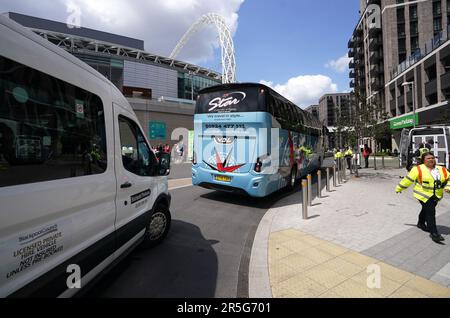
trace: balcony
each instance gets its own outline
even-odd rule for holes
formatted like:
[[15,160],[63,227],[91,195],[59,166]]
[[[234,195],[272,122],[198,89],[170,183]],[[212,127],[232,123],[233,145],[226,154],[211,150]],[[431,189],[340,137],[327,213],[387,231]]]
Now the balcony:
[[350,71],[349,76],[349,78],[353,78],[354,80],[355,76],[355,72],[354,71]]
[[356,65],[358,69],[362,72],[364,72],[365,68],[365,63],[363,62],[361,62]]
[[444,90],[450,89],[450,71],[448,71],[448,72],[442,75],[441,76],[441,89]]
[[349,85],[350,88],[355,88],[355,82],[352,80]]
[[355,67],[355,63],[352,59],[349,63],[349,67],[350,69],[354,69]]
[[413,103],[413,98],[412,91],[409,91],[406,95],[407,99],[407,103],[408,105],[412,105]]
[[356,60],[360,60],[364,58],[364,54],[363,50],[358,50],[360,49],[356,50],[355,54],[355,58]]
[[352,48],[351,48],[348,53],[348,56],[351,58],[355,57],[355,50]]
[[370,63],[373,64],[377,64],[381,59],[381,54],[378,52],[371,52],[369,59]]
[[381,82],[376,78],[372,78],[371,83],[371,87],[372,91],[376,91],[382,88]]
[[363,31],[361,27],[360,27],[356,29],[355,28],[353,35],[355,37],[363,35]]
[[425,84],[425,95],[428,96],[432,95],[437,93],[437,79],[434,79],[426,83]]
[[381,32],[381,28],[379,28],[373,27],[369,29],[369,38],[371,38],[378,37],[378,36]]
[[397,98],[397,105],[400,109],[401,108],[405,106],[404,98],[404,95],[403,95]]
[[379,77],[379,75],[383,73],[382,68],[377,65],[375,65],[371,67],[370,73],[371,77]]
[[355,41],[354,42],[354,37],[353,37],[349,40],[348,45],[348,47],[349,49],[354,47]]
[[390,102],[390,109],[394,109],[395,111],[396,106],[395,99],[391,99]]
[[381,45],[381,43],[378,38],[374,38],[370,40],[369,45],[369,50],[374,51],[379,49]]

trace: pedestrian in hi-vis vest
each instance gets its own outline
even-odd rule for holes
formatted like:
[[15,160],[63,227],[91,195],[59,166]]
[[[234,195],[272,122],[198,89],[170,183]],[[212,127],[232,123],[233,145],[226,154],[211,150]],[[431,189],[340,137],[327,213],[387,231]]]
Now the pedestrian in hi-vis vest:
[[351,146],[347,146],[349,147],[346,147],[346,152],[345,150],[344,156],[347,162],[347,166],[348,170],[351,170],[351,161],[353,157],[353,151],[351,150]]
[[434,154],[430,152],[423,154],[421,160],[424,164],[414,166],[409,173],[399,184],[396,189],[396,193],[400,193],[415,183],[414,192],[414,197],[419,200],[422,207],[419,217],[417,227],[425,231],[430,232],[430,236],[433,241],[438,243],[444,241],[444,238],[438,233],[435,216],[436,212],[436,207],[438,203],[443,197],[444,191],[450,194],[450,184],[448,184],[450,174],[445,167],[437,166],[436,163]]

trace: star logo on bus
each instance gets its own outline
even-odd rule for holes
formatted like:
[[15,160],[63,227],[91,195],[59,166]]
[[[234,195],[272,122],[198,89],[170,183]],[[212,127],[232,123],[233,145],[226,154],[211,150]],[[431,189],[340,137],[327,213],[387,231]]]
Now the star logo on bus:
[[224,173],[230,173],[234,172],[240,168],[246,164],[235,165],[233,166],[229,166],[229,163],[233,149],[229,152],[223,163],[218,152],[216,148],[214,148],[215,152],[216,162],[216,166],[207,162],[204,160],[203,162],[213,170]]

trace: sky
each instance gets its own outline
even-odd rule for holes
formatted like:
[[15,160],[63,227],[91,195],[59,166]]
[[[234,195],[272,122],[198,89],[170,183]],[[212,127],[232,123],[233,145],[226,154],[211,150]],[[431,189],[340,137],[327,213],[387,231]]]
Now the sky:
[[[359,0],[132,0],[1,0],[0,5],[0,12],[11,11],[57,21],[69,23],[144,40],[146,51],[164,56],[168,56],[186,31],[203,15],[209,13],[216,13],[222,16],[229,27],[234,41],[236,64],[236,76],[238,82],[259,82],[270,86],[301,107],[317,104],[322,94],[349,91],[347,44],[358,21]],[[212,25],[201,27],[181,51],[178,59],[221,72],[220,60],[220,49],[217,32]]]

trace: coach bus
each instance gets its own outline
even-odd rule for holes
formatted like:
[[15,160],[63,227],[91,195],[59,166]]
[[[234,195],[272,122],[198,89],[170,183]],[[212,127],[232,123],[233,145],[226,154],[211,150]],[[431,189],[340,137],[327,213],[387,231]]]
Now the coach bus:
[[254,83],[245,84],[228,84],[211,87],[201,90],[197,100],[194,121],[195,130],[192,175],[193,185],[220,191],[245,194],[255,197],[264,197],[283,188],[293,188],[297,180],[320,167],[323,159],[324,129],[318,120],[267,86]]

